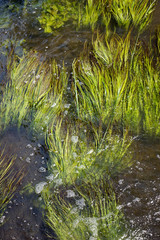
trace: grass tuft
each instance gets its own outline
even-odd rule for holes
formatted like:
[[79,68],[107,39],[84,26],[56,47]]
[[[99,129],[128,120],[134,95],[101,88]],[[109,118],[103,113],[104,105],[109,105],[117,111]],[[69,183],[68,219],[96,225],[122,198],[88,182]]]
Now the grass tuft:
[[40,55],[31,51],[23,56],[19,61],[18,64],[16,60],[11,63],[11,59],[9,59],[8,67],[10,74],[10,79],[3,94],[3,99],[0,105],[0,115],[1,129],[4,130],[8,125],[13,124],[17,125],[19,127],[25,122],[33,128],[34,128],[38,131],[42,131],[47,129],[55,115],[57,115],[61,112],[62,108],[63,96],[65,90],[68,82],[68,77],[65,68],[61,69],[58,66],[55,61],[50,61],[42,60]]
[[4,155],[4,149],[0,154],[0,225],[3,224],[3,214],[7,205],[12,198],[19,185],[24,175],[22,170],[19,171],[19,173],[15,172],[14,169],[15,159],[17,159],[13,156],[9,157],[9,159],[7,155]]

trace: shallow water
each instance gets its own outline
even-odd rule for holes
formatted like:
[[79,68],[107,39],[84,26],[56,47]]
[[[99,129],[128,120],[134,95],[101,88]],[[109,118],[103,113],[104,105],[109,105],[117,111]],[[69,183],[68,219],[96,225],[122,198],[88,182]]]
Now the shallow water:
[[127,219],[130,223],[133,229],[135,228],[139,232],[142,237],[141,239],[152,239],[156,240],[160,239],[160,176],[160,143],[147,143],[138,141],[134,145],[134,159],[135,163],[127,172],[119,177],[118,181],[117,194],[119,199],[119,203],[121,206]]
[[[25,165],[25,176],[19,188],[20,191],[27,184],[32,184],[34,188],[30,195],[23,193],[17,193],[8,206],[4,215],[8,221],[0,228],[0,240],[6,240],[39,239],[44,240],[49,238],[45,234],[46,229],[42,220],[42,214],[43,214],[41,198],[35,192],[35,186],[40,182],[46,182],[46,176],[48,176],[47,167],[48,156],[46,150],[43,146],[43,142],[40,142],[27,134],[25,128],[18,132],[13,127],[0,136],[0,149],[5,148],[6,154],[16,154],[16,168],[20,169]],[[160,238],[160,156],[160,143],[137,141],[134,146],[134,157],[135,163],[133,167],[118,177],[118,183],[116,189],[120,204],[127,219],[133,229],[139,230],[139,239],[159,240]],[[22,48],[19,43],[21,40],[26,39],[22,45],[27,49],[35,49],[43,55],[49,58],[55,58],[60,65],[64,61],[65,65],[70,67],[74,58],[78,56],[83,48],[85,41],[91,42],[92,34],[89,29],[76,30],[69,24],[60,30],[55,35],[49,34],[45,34],[39,23],[35,19],[35,15],[39,13],[39,9],[37,8],[31,11],[27,18],[22,11],[18,14],[14,14],[8,13],[10,18],[9,24],[9,28],[0,28],[0,43],[5,45],[5,41],[9,38],[13,43],[17,43],[16,51],[20,56],[22,53]],[[160,2],[159,0],[153,17],[152,23],[147,31],[145,31],[142,37],[147,41],[149,38],[149,32],[155,31],[156,27],[160,24]],[[6,55],[0,55],[0,84],[4,85],[6,81]],[[13,45],[10,43],[8,49],[9,52]],[[4,3],[6,1],[0,1],[0,4]]]
[[[0,233],[0,240],[9,240],[14,239],[18,240],[27,239],[42,239],[41,234],[42,220],[42,209],[37,210],[42,204],[41,199],[38,194],[35,193],[35,187],[39,182],[46,181],[46,176],[48,176],[47,169],[47,163],[48,157],[43,148],[40,142],[38,142],[30,138],[24,129],[19,131],[13,128],[7,131],[6,131],[4,135],[1,135],[0,146],[0,150],[5,149],[6,155],[15,155],[16,159],[14,167],[18,173],[24,167],[24,177],[19,186],[18,189],[20,192],[16,194],[9,204],[4,214],[6,222],[1,228]],[[27,194],[28,191],[22,193],[22,189],[28,184],[32,184],[31,194]]]

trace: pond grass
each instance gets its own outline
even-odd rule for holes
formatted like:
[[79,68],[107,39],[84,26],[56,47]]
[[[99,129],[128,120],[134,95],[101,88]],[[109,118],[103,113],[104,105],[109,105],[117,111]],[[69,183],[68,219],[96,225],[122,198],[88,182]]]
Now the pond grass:
[[78,115],[80,119],[91,122],[95,125],[99,125],[102,124],[107,129],[113,126],[113,124],[121,119],[122,115],[122,109],[123,97],[126,87],[128,83],[128,59],[130,43],[129,35],[125,40],[121,39],[117,35],[112,37],[109,41],[106,38],[104,43],[99,37],[94,43],[94,49],[92,54],[86,49],[84,50],[84,54],[78,59],[74,61],[73,65],[75,84],[75,94],[77,110]]
[[4,130],[7,126],[12,125],[17,125],[19,129],[19,127],[25,122],[33,128],[38,129],[38,131],[42,131],[48,127],[51,122],[54,115],[58,115],[61,111],[63,95],[67,85],[68,81],[68,77],[66,73],[65,68],[61,69],[58,66],[55,61],[42,61],[41,56],[31,51],[23,56],[19,61],[20,62],[15,61],[11,62],[11,57],[8,62],[9,76],[10,77],[9,81],[6,85],[6,89],[3,93],[3,99],[0,105],[0,118],[1,130]]
[[112,0],[111,5],[111,11],[113,15],[113,16],[117,23],[119,27],[121,27],[127,30],[131,27],[135,27],[139,32],[143,32],[149,24],[151,21],[152,13],[153,13],[156,2],[155,0],[149,1],[151,0],[136,0],[132,1],[128,0]]
[[77,193],[75,188],[74,192],[76,192],[76,198],[72,203],[68,200],[65,200],[63,196],[62,198],[60,193],[55,193],[46,191],[43,195],[44,200],[46,208],[46,222],[52,230],[53,230],[57,237],[56,239],[78,239],[120,239],[126,231],[124,224],[124,217],[118,206],[114,193],[111,187],[101,180],[98,182],[92,180],[87,184],[81,186]]
[[133,134],[145,134],[148,136],[160,137],[159,122],[160,122],[159,107],[159,103],[160,99],[159,92],[160,85],[159,81],[159,61],[155,66],[154,59],[150,54],[146,53],[142,46],[140,41],[136,41],[136,45],[130,44],[130,31],[126,37],[121,38],[115,34],[103,38],[98,35],[97,39],[93,44],[93,48],[92,52],[88,49],[84,48],[84,54],[82,54],[80,58],[75,60],[73,64],[75,87],[75,101],[78,117],[83,121],[91,123],[94,127],[99,126],[103,126],[103,129],[107,129],[114,128],[123,132],[123,129],[128,129]]
[[118,135],[112,134],[111,131],[104,135],[100,137],[99,133],[94,131],[91,136],[86,132],[77,128],[76,125],[74,127],[68,124],[68,126],[62,124],[62,120],[57,120],[52,127],[50,132],[47,137],[47,143],[49,147],[50,161],[48,166],[51,173],[58,173],[58,178],[62,179],[63,184],[73,184],[79,182],[83,179],[87,179],[91,175],[96,176],[98,172],[99,177],[107,175],[112,176],[119,172],[123,170],[131,164],[131,155],[127,152],[132,142],[133,141],[125,136],[122,138]]
[[14,171],[15,157],[13,156],[8,157],[8,155],[4,154],[4,150],[2,150],[0,154],[0,225],[3,224],[3,214],[5,210],[5,209],[12,198],[20,183],[23,177],[23,170],[19,170],[19,172],[18,173]]
[[153,57],[147,56],[143,50],[139,49],[136,53],[133,60],[132,71],[130,74],[130,78],[131,80],[128,89],[124,98],[125,104],[123,104],[124,120],[125,125],[129,127],[131,131],[137,134],[143,134],[147,136],[155,137],[160,137],[160,106],[159,104],[160,100],[160,96],[159,94],[160,90],[159,65],[155,66]]
[[38,19],[39,22],[44,29],[44,32],[47,33],[52,33],[56,30],[64,26],[67,22],[72,21],[73,26],[78,24],[80,7],[80,2],[75,1],[61,0],[61,3],[59,3],[59,0],[54,0],[56,1],[50,0],[46,0],[48,1],[44,1],[42,5],[42,11],[41,15]]
[[137,0],[133,1],[127,0],[89,0],[85,1],[83,0],[78,3],[75,1],[61,0],[61,4],[59,4],[59,1],[48,0],[43,3],[41,16],[38,20],[43,28],[45,33],[56,33],[56,30],[60,28],[65,26],[67,23],[72,22],[72,26],[75,26],[78,30],[82,27],[86,27],[90,26],[93,31],[101,25],[105,26],[107,32],[111,25],[124,29],[127,31],[132,28],[135,28],[141,34],[147,27],[151,21],[156,2],[156,0]]

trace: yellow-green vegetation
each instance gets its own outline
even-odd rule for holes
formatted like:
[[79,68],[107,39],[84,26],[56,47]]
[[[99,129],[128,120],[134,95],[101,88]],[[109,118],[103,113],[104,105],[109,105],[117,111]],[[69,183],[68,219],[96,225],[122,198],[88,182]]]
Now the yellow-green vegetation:
[[0,226],[3,222],[3,213],[7,205],[12,198],[18,186],[20,181],[22,180],[23,176],[22,170],[19,170],[19,171],[18,175],[14,170],[15,157],[14,156],[8,157],[8,156],[4,154],[4,149],[0,154],[0,220]]
[[108,186],[106,182],[99,181],[94,183],[92,178],[93,185],[90,183],[80,187],[83,188],[82,192],[75,189],[73,190],[68,190],[68,192],[76,195],[75,201],[71,203],[60,196],[60,193],[53,193],[53,191],[46,190],[43,196],[45,202],[46,210],[46,222],[55,233],[57,237],[56,239],[62,240],[71,239],[80,239],[78,240],[87,239],[119,239],[123,239],[123,235],[127,232],[124,226],[124,219],[123,215],[119,209],[116,200],[115,195],[112,190],[111,186]]
[[160,25],[157,30],[157,45],[159,53],[160,55]]
[[160,117],[159,112],[160,108],[159,104],[160,100],[159,90],[160,92],[159,65],[159,60],[155,66],[153,57],[146,54],[142,47],[140,42],[138,42],[139,46],[130,45],[130,33],[128,33],[127,37],[121,38],[115,34],[110,37],[108,36],[102,40],[99,36],[93,45],[93,53],[90,53],[90,50],[85,49],[84,54],[79,59],[75,60],[73,64],[75,83],[75,99],[79,118],[94,125],[103,126],[103,128],[108,129],[113,126],[122,130],[125,128],[129,129],[134,134],[140,134],[144,133],[150,136],[160,136]]
[[65,68],[61,69],[58,67],[55,61],[42,61],[40,55],[33,52],[28,52],[30,53],[24,55],[19,61],[20,62],[15,61],[11,62],[11,57],[8,64],[9,74],[10,79],[3,94],[3,99],[0,106],[0,118],[1,130],[3,130],[10,124],[16,124],[19,128],[25,120],[28,126],[30,124],[39,131],[47,128],[52,121],[55,115],[59,114],[62,108],[63,95],[67,85],[68,79]]
[[137,28],[139,32],[142,32],[147,27],[151,20],[152,13],[154,9],[156,1],[157,0],[133,0],[135,1],[127,0],[111,0],[111,11],[113,15],[113,16],[117,23],[119,27],[122,27],[126,29],[127,30],[130,28],[128,27],[133,27]]
[[96,176],[98,172],[99,177],[113,175],[129,166],[131,162],[131,154],[127,153],[128,149],[131,144],[131,140],[127,139],[125,135],[123,139],[117,135],[112,134],[110,131],[101,138],[98,134],[92,133],[92,137],[89,138],[89,133],[81,131],[75,126],[74,127],[69,125],[67,127],[62,125],[62,120],[57,120],[55,124],[52,126],[51,131],[47,138],[47,142],[49,146],[50,158],[49,168],[58,178],[62,179],[64,184],[73,184],[83,179],[87,179],[91,175]]
[[92,29],[93,31],[97,26],[98,28],[98,22],[102,22],[100,23],[106,26],[106,31],[108,31],[109,23],[110,25],[111,15],[109,9],[109,1],[107,0],[98,0],[100,1],[94,0],[87,0],[85,6],[85,11],[81,6],[79,17],[79,27],[82,26],[90,26]]
[[77,25],[79,16],[79,13],[80,3],[74,0],[69,1],[67,0],[61,0],[61,4],[59,0],[48,0],[43,2],[42,11],[42,13],[39,19],[38,19],[40,23],[43,27],[44,28],[44,32],[48,33],[52,33],[54,29],[57,29],[63,26],[64,26],[64,24],[70,20],[72,23]]
[[100,18],[101,18],[103,24],[104,24],[107,28],[110,22],[111,16],[111,15],[109,11],[108,10],[108,0],[100,0],[102,1],[91,0],[83,1],[85,0],[79,1],[74,0],[70,1],[66,0],[61,0],[61,4],[56,0],[48,0],[43,3],[41,16],[38,19],[41,25],[44,29],[44,32],[48,33],[52,33],[57,29],[61,27],[64,27],[69,21],[72,22],[72,27],[73,25],[77,28],[79,28],[83,26],[89,26],[94,30],[97,25]]
[[[87,0],[78,2],[74,0],[70,1],[66,0],[47,0],[43,2],[42,11],[39,21],[46,33],[51,33],[72,21],[72,26],[89,26],[94,30],[100,24],[106,27],[105,36],[99,34],[90,47],[86,45],[84,51],[79,58],[75,59],[72,66],[73,74],[69,82],[65,67],[61,67],[53,60],[47,60],[34,51],[30,51],[17,59],[12,53],[8,59],[8,82],[2,92],[2,99],[0,103],[0,131],[4,131],[9,126],[15,125],[19,128],[23,125],[27,126],[38,134],[45,136],[49,154],[48,169],[50,174],[45,182],[42,182],[42,188],[35,193],[41,193],[45,204],[46,214],[44,218],[49,226],[60,240],[72,239],[81,240],[87,239],[91,240],[114,239],[127,239],[127,231],[124,227],[123,215],[118,207],[113,188],[110,184],[112,178],[131,165],[132,152],[129,150],[134,137],[128,137],[128,131],[131,136],[142,135],[160,137],[160,76],[159,72],[160,66],[159,56],[160,50],[160,29],[157,30],[157,49],[152,49],[145,51],[139,38],[140,34],[145,30],[149,23],[156,1],[142,0],[129,1],[113,0]],[[0,217],[3,216],[3,212],[8,202],[12,197],[21,178],[21,174],[17,175],[13,169],[14,157],[8,158],[1,153],[0,160]],[[117,27],[124,28],[126,32],[122,37],[115,33],[110,32],[111,27],[115,27],[115,22]],[[70,101],[67,105],[72,105],[72,116],[65,114],[65,97]],[[132,29],[137,30],[139,36],[131,39]],[[70,97],[66,93],[67,85],[71,86]],[[28,193],[34,189],[28,184]],[[65,190],[69,187],[73,190]],[[68,195],[64,196],[66,191]]]
[[153,57],[148,57],[141,47],[139,50],[138,48],[134,56],[132,64],[132,69],[130,72],[130,82],[127,89],[124,99],[125,104],[123,104],[123,113],[124,123],[126,127],[130,128],[132,132],[136,132],[138,134],[144,134],[148,136],[156,137],[160,136],[160,105],[159,106],[160,98],[159,94],[160,90],[160,81],[159,68],[160,66],[158,62],[156,67],[155,65]]
[[104,43],[99,37],[94,44],[94,53],[91,53],[90,50],[85,49],[84,54],[78,59],[74,61],[73,65],[75,84],[75,94],[77,110],[80,119],[82,119],[95,125],[103,125],[107,129],[113,126],[113,124],[121,119],[122,115],[122,110],[123,96],[128,84],[128,73],[129,69],[128,64],[128,58],[130,46],[130,34],[125,38],[127,39],[122,39],[116,35],[111,37],[110,39],[105,39]]
[[[45,33],[53,33],[54,30],[59,28],[63,26],[71,20],[73,27],[73,25],[79,28],[83,26],[90,26],[93,30],[99,26],[102,25],[106,27],[106,31],[108,31],[110,24],[114,26],[116,21],[117,26],[126,30],[133,28],[137,29],[139,33],[142,33],[150,23],[156,2],[156,0],[134,0],[136,1],[126,0],[90,0],[85,1],[83,0],[78,2],[74,0],[70,1],[66,0],[61,0],[61,4],[56,0],[48,0],[43,3],[42,9],[42,13],[38,20],[44,29]],[[115,20],[115,22],[111,21],[111,18]]]

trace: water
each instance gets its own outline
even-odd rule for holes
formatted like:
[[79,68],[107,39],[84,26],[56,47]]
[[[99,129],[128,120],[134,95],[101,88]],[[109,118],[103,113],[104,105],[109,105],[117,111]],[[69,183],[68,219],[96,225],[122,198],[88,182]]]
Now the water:
[[[47,168],[48,155],[44,145],[44,141],[40,142],[29,135],[25,129],[21,129],[19,132],[14,128],[10,128],[0,137],[0,150],[5,147],[5,151],[8,155],[12,154],[16,154],[16,163],[15,168],[19,170],[24,167],[25,171],[25,176],[19,187],[17,192],[5,211],[4,216],[7,221],[0,229],[0,240],[10,240],[14,239],[19,240],[39,239],[44,240],[49,238],[45,235],[48,230],[42,220],[43,208],[42,200],[39,195],[35,191],[36,184],[47,182],[46,178],[49,174]],[[132,228],[139,232],[140,236],[139,239],[160,240],[160,196],[160,146],[159,142],[153,142],[137,141],[134,145],[134,158],[135,162],[133,166],[116,178],[115,185],[118,198],[126,218]],[[32,8],[28,16],[25,15],[22,7],[18,14],[14,12],[9,11],[5,4],[5,8],[9,28],[0,28],[0,44],[5,45],[10,38],[11,41],[8,47],[8,53],[11,49],[13,44],[17,45],[15,50],[20,56],[22,53],[22,46],[28,49],[35,49],[43,55],[49,58],[55,58],[60,65],[64,61],[65,65],[70,69],[73,59],[79,55],[83,48],[85,41],[91,42],[92,32],[88,29],[75,30],[70,23],[54,34],[45,34],[37,20],[35,20],[35,16],[39,14],[39,4],[36,8]],[[149,32],[153,32],[160,23],[160,2],[159,0],[153,17],[152,23],[147,31],[145,31],[142,37],[147,41],[149,37]],[[3,87],[7,79],[6,72],[6,56],[1,54],[0,57],[0,83]],[[21,191],[26,184],[31,184],[34,188],[30,190],[30,194]],[[68,190],[67,197],[74,196],[74,192]],[[6,1],[0,1],[3,7]],[[20,42],[25,39],[21,47]]]
[[[16,155],[15,169],[18,173],[23,167],[24,171],[24,177],[19,186],[18,189],[19,190],[9,204],[4,214],[5,218],[8,221],[3,226],[0,231],[0,239],[2,240],[6,239],[9,240],[14,239],[18,240],[27,239],[46,239],[41,237],[42,231],[41,229],[43,224],[42,221],[42,208],[41,210],[42,201],[39,195],[35,193],[35,185],[42,181],[46,181],[46,177],[48,176],[47,169],[47,163],[48,157],[41,143],[34,140],[30,138],[24,129],[18,131],[13,128],[5,132],[5,134],[1,136],[0,146],[0,150],[5,149],[6,155]],[[30,183],[33,187],[29,188],[30,184],[27,191],[22,192],[22,189]],[[46,172],[41,172],[42,167],[46,169]]]
[[130,169],[123,175],[119,176],[117,189],[117,193],[119,200],[121,206],[127,219],[130,223],[133,229],[139,230],[140,233],[142,233],[142,239],[152,239],[156,240],[160,239],[160,176],[160,142],[154,143],[137,141],[134,146],[134,153],[135,151],[134,160],[135,162],[131,169]]

